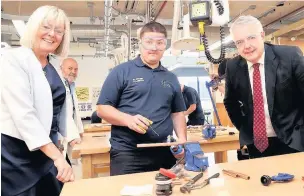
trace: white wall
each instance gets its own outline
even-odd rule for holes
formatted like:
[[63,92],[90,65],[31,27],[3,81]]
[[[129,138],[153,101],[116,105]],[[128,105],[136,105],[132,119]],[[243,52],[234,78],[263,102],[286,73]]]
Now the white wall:
[[105,79],[108,74],[109,70],[107,66],[107,64],[108,64],[112,63],[110,59],[104,57],[100,58],[86,57],[73,57],[78,63],[79,67],[79,71],[77,81],[77,86],[99,87],[102,85]]

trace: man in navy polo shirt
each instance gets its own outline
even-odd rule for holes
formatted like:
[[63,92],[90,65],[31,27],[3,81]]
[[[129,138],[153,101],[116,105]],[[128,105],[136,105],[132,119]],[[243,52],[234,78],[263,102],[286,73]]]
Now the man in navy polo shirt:
[[181,91],[182,91],[186,107],[187,107],[187,111],[185,112],[184,113],[185,116],[188,116],[188,120],[187,125],[204,125],[204,122],[205,120],[200,98],[197,92],[194,88],[181,84]]
[[[167,136],[172,135],[174,130],[180,142],[186,142],[186,123],[183,113],[186,109],[178,80],[176,76],[161,65],[160,61],[166,48],[167,42],[166,38],[167,34],[165,27],[157,22],[149,22],[141,29],[140,36],[140,55],[135,59],[117,66],[110,72],[103,85],[98,102],[98,116],[112,124],[111,136],[110,141],[111,145],[110,158],[110,176],[117,175],[142,172],[153,171],[163,168],[170,168],[175,164],[176,160],[184,155],[184,151],[175,157],[171,153],[169,147],[145,148],[137,148],[137,144],[144,143],[151,143],[166,142]],[[154,122],[151,126],[149,121]]]

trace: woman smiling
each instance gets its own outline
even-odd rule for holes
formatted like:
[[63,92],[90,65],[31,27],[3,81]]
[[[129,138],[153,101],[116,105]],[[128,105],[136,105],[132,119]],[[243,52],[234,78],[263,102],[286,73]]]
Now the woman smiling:
[[48,61],[48,54],[54,54],[65,58],[68,53],[70,38],[70,23],[65,13],[56,7],[52,6],[42,6],[33,12],[26,25],[25,31],[20,40],[21,47],[12,49],[7,49],[3,52],[1,60],[1,85],[2,83],[1,122],[2,126],[1,133],[1,159],[2,195],[59,195],[62,188],[63,183],[73,181],[74,177],[72,169],[61,152],[58,142],[58,134],[66,136],[68,120],[69,120],[65,104],[66,100],[66,92],[65,87],[55,68]]

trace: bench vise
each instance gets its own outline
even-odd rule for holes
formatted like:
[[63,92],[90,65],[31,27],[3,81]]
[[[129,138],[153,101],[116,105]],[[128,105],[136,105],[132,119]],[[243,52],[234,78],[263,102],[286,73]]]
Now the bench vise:
[[184,145],[185,151],[185,169],[189,171],[193,171],[197,172],[204,171],[209,167],[208,157],[204,156],[204,153],[201,148],[199,143],[198,142],[195,142],[191,143],[187,143]]
[[216,137],[216,126],[212,125],[207,125],[203,128],[202,133],[203,137],[206,139],[212,139]]

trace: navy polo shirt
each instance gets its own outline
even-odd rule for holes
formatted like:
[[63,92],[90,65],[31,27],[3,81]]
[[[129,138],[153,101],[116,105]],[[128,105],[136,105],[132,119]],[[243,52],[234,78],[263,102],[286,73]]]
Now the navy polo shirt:
[[143,63],[139,55],[136,59],[127,62],[119,65],[110,72],[103,85],[97,105],[110,105],[122,112],[132,115],[139,114],[153,121],[152,128],[160,135],[158,136],[149,128],[145,134],[140,134],[132,130],[127,127],[112,125],[110,142],[113,149],[122,150],[130,150],[139,149],[135,146],[140,143],[149,143],[162,142],[166,141],[168,135],[172,135],[173,131],[173,124],[171,114],[173,113],[185,111],[186,109],[178,80],[176,76],[165,68],[160,64],[156,69],[152,69]]
[[196,104],[196,110],[194,110],[190,115],[189,113],[188,119],[191,120],[200,119],[204,119],[203,109],[202,108],[200,98],[197,92],[194,88],[190,87],[189,87],[185,85],[184,87],[183,94],[184,100],[187,108],[189,108],[191,104]]

